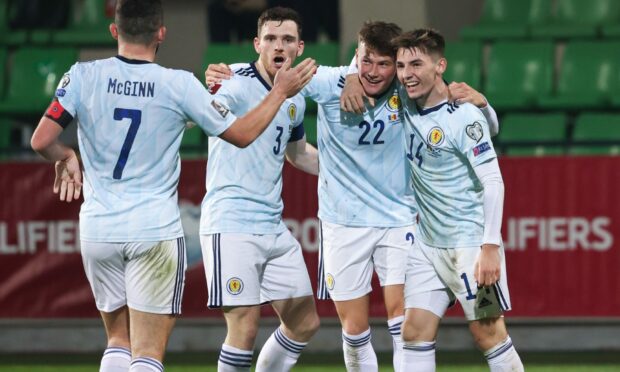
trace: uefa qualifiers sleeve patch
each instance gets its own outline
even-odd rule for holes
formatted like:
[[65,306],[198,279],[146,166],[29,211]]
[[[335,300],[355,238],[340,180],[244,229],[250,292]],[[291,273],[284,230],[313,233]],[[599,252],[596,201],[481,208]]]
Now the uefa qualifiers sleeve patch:
[[224,106],[224,105],[219,102],[215,100],[212,100],[211,102],[211,106],[223,117],[221,118],[226,118],[230,110]]
[[474,147],[473,150],[474,156],[478,156],[491,149],[491,147],[489,143],[488,142],[484,142]]
[[58,124],[63,128],[66,128],[70,124],[74,117],[68,112],[67,112],[58,100],[54,99],[45,112],[44,116],[52,120]]

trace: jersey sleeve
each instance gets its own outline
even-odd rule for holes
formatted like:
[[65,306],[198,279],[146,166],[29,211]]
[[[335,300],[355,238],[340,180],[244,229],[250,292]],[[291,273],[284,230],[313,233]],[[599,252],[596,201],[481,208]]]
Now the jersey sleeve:
[[216,96],[211,96],[201,83],[193,76],[193,75],[188,74],[189,77],[186,86],[186,92],[182,104],[182,109],[186,114],[188,119],[194,122],[199,126],[210,136],[218,136],[232,125],[237,118],[224,101]]
[[348,66],[334,67],[319,66],[312,80],[302,89],[301,94],[305,97],[309,98],[319,103],[324,103],[336,97],[339,97],[343,87],[344,87],[346,74]]
[[52,120],[64,128],[68,126],[76,115],[80,100],[82,75],[80,73],[80,68],[78,62],[72,66],[68,72],[63,75],[57,87],[53,100],[45,112],[44,116]]
[[291,129],[291,134],[288,141],[289,143],[298,141],[305,137],[305,131],[303,123],[304,116],[305,110],[305,100],[301,99],[298,104],[300,106],[296,108],[295,119],[292,130]]
[[462,106],[463,112],[456,111],[453,115],[458,115],[451,120],[455,121],[452,127],[457,149],[467,158],[470,164],[474,167],[497,157],[492,142],[488,124],[484,116],[475,106],[471,105]]

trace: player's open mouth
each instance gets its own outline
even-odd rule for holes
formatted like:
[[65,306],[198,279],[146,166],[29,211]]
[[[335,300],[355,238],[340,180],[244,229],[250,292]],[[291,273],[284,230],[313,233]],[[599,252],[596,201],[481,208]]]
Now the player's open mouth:
[[418,82],[406,82],[405,84],[406,88],[413,88],[417,87],[420,83]]
[[281,56],[275,56],[273,60],[275,66],[278,68],[282,67],[283,64],[285,60],[285,58]]

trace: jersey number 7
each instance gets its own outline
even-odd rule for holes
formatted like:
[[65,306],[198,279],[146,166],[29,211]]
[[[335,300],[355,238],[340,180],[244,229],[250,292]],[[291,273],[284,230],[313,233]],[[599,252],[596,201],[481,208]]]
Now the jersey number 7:
[[128,118],[130,119],[129,129],[126,136],[117,162],[113,172],[113,178],[118,180],[122,178],[122,174],[125,166],[132,146],[137,132],[141,122],[141,110],[118,108],[114,108],[114,120],[119,121]]

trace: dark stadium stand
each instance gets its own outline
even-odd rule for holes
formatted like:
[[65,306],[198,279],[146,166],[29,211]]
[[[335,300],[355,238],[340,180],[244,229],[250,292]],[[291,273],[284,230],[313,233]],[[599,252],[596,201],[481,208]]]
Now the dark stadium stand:
[[487,40],[517,38],[525,38],[528,34],[530,25],[536,24],[541,22],[550,8],[551,0],[523,0],[519,1],[509,0],[486,0],[483,9],[481,17],[478,23],[468,27],[464,27],[461,31],[461,37],[464,39]]
[[108,29],[109,24],[113,22],[113,19],[108,17],[105,12],[105,8],[100,0],[72,0],[71,5],[71,13],[68,28],[52,32],[51,36],[51,40],[54,44],[80,46],[109,46],[114,47],[117,43],[112,37]]
[[616,0],[556,0],[555,12],[553,7],[548,7],[547,15],[543,22],[533,25],[531,29],[531,36],[537,38],[553,38],[560,39],[591,38],[597,36],[602,25],[613,23],[617,23],[620,19],[620,2]]
[[[569,153],[575,155],[620,155],[620,114],[616,113],[584,113],[577,117],[573,134],[573,141],[585,141],[592,142],[592,145],[574,145],[570,147]],[[602,142],[603,144],[594,145],[597,142]]]
[[448,68],[444,75],[444,79],[449,82],[456,81],[460,82],[463,81],[476,89],[481,89],[482,85],[482,43],[475,41],[465,41],[463,42],[452,42],[447,45],[445,53],[448,61]]
[[559,73],[556,87],[552,94],[548,96],[542,95],[539,100],[541,107],[551,109],[565,109],[574,111],[582,109],[610,107],[613,89],[617,90],[620,83],[620,42],[598,41],[577,41],[566,44],[563,57],[559,69]]
[[516,109],[529,109],[536,104],[539,97],[551,95],[553,76],[554,48],[551,43],[543,42],[497,42],[492,46],[489,58],[487,75],[484,86],[484,92],[497,110]]
[[[564,153],[564,146],[566,135],[567,114],[561,113],[525,114],[517,113],[515,114],[506,114],[501,121],[501,127],[498,139],[498,148],[503,149],[502,154],[508,155],[529,156],[560,155]],[[505,143],[510,146],[504,146]]]
[[56,89],[58,83],[63,75],[77,59],[78,51],[74,48],[48,48],[30,47],[24,46],[13,53],[10,72],[8,76],[6,97],[0,103],[0,113],[9,114],[34,114],[39,115],[48,105]]

